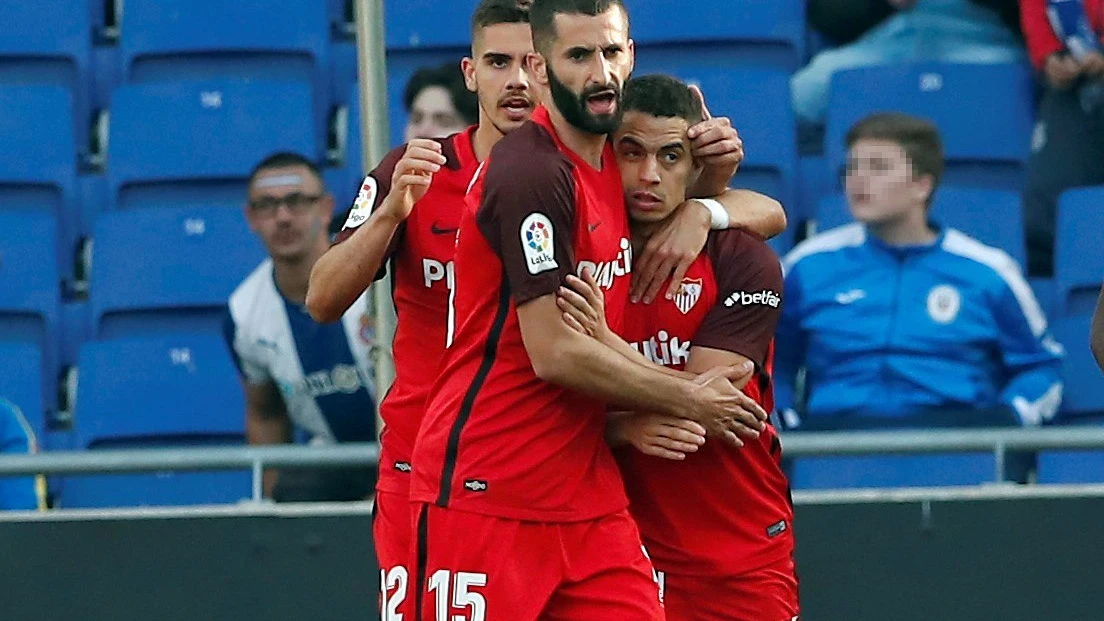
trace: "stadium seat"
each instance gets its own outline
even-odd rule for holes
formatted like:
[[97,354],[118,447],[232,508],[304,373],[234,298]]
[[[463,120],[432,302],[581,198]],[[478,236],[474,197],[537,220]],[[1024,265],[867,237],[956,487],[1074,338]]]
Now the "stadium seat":
[[1017,191],[1022,189],[1024,163],[1028,155],[1033,121],[1033,83],[1029,68],[1016,64],[998,65],[921,63],[871,67],[835,73],[830,88],[825,148],[832,171],[842,170],[846,156],[845,135],[856,122],[875,112],[897,111],[928,118],[940,129],[947,161],[943,184],[996,188]]
[[447,3],[436,0],[386,0],[385,5],[385,30],[387,51],[410,49],[450,48],[470,48],[471,39],[470,20],[479,0],[451,0]]
[[246,199],[246,181],[253,167],[263,158],[277,151],[293,151],[319,161],[323,153],[309,120],[313,117],[310,89],[306,84],[290,82],[241,82],[217,81],[125,86],[116,90],[112,100],[107,172],[111,204],[116,210],[156,206],[209,206],[240,207]]
[[1089,346],[1091,315],[1058,316],[1051,321],[1051,335],[1066,349],[1066,356],[1063,361],[1064,396],[1060,415],[1062,419],[1071,420],[1088,416],[1104,416],[1104,377],[1096,363]]
[[1092,313],[1104,279],[1104,247],[1100,240],[1100,231],[1104,229],[1104,186],[1066,190],[1059,199],[1055,245],[1055,300],[1057,313],[1071,315]]
[[790,481],[793,489],[833,489],[911,487],[960,486],[978,485],[995,481],[996,463],[992,453],[971,453],[967,454],[940,454],[909,456],[874,456],[806,457],[794,459],[790,472]]
[[72,116],[72,94],[60,86],[0,86],[0,140],[3,144],[0,154],[0,212],[37,212],[50,215],[54,222],[50,229],[58,232],[58,236],[50,245],[56,251],[50,260],[59,268],[63,277],[72,276],[77,235],[80,229],[79,211],[76,206],[76,157],[73,151],[73,134],[71,125],[56,120]]
[[[0,342],[6,347],[25,347],[37,353],[39,377],[33,384],[39,388],[39,410],[33,411],[27,405],[25,411],[31,418],[42,419],[42,411],[52,411],[56,405],[56,389],[60,303],[60,290],[56,259],[56,222],[51,214],[0,211]],[[2,372],[19,374],[11,377],[24,377],[25,367],[35,367],[35,354],[29,352],[27,356],[0,354],[0,366],[11,367]]]
[[91,113],[89,107],[92,23],[89,3],[85,0],[51,0],[34,2],[5,2],[3,9],[4,26],[0,30],[0,85],[55,85],[67,92],[73,103],[63,114],[52,110],[48,118],[56,123],[57,119],[68,118],[73,120],[66,134],[70,141],[62,153],[67,151],[70,155],[87,153]]
[[26,342],[8,342],[0,341],[0,400],[11,401],[24,415],[40,440],[46,427],[46,413],[44,399],[43,351],[37,346]]
[[120,48],[124,81],[129,83],[238,78],[283,81],[306,81],[321,89],[326,87],[329,67],[330,19],[327,4],[316,0],[241,0],[234,2],[219,0],[126,0],[120,28]]
[[1029,279],[1029,284],[1037,299],[1045,315],[1049,318],[1056,317],[1054,300],[1055,296],[1055,287],[1054,280],[1050,278],[1035,277]]
[[92,337],[101,339],[125,335],[198,331],[219,334],[227,300],[232,291],[265,257],[261,244],[249,230],[241,209],[208,208],[167,208],[108,213],[101,216],[96,228],[91,275]]
[[[1020,194],[1009,191],[977,188],[943,187],[938,190],[932,208],[932,220],[956,229],[989,245],[1000,248],[1013,257],[1021,266],[1025,264],[1024,221]],[[845,195],[838,193],[823,197],[818,204],[817,215],[817,231],[823,231],[852,222]]]
[[[86,344],[81,350],[74,423],[79,447],[91,450],[186,446],[241,445],[244,439],[244,403],[242,391],[228,348],[217,334],[107,340]],[[62,506],[79,507],[194,504],[235,501],[249,495],[249,473],[164,473],[117,476],[66,477]]]
[[[1096,450],[1072,450],[1068,451],[1046,450],[1038,453],[1038,482],[1044,484],[1069,484],[1104,483],[1104,451]],[[1064,418],[1061,427],[1077,428],[1083,426],[1104,426],[1104,417],[1091,417],[1089,418]]]
[[770,67],[788,72],[796,70],[802,62],[805,36],[805,3],[801,0],[773,0],[769,2],[718,2],[714,0],[684,0],[676,6],[660,7],[653,2],[627,2],[631,17],[632,35],[637,44],[638,62],[651,73],[661,62],[669,67],[689,66],[698,67]]

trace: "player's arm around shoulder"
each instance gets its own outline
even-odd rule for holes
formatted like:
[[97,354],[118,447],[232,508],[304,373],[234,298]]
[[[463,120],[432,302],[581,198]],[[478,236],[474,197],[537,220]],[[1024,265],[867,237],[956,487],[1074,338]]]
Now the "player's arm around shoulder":
[[316,262],[312,269],[306,302],[308,310],[315,320],[323,323],[337,321],[373,281],[382,274],[381,268],[396,248],[401,227],[412,211],[416,202],[422,198],[428,190],[434,174],[447,162],[440,143],[434,140],[416,139],[388,154],[376,169],[366,178],[335,244]]

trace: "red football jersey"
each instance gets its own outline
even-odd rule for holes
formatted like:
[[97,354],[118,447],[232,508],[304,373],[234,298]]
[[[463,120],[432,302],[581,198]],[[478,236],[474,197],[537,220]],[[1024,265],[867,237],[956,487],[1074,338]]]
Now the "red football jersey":
[[[634,516],[657,569],[674,574],[713,576],[741,574],[769,564],[793,553],[792,512],[788,482],[780,467],[781,449],[776,431],[770,425],[758,440],[737,448],[712,438],[682,462],[646,456],[629,446],[616,451]],[[773,391],[770,380],[774,333],[780,313],[782,277],[778,258],[762,240],[743,230],[712,232],[703,252],[692,265],[673,300],[660,299],[650,305],[630,305],[626,311],[623,337],[655,363],[682,370],[694,345],[739,353],[755,363],[758,371],[743,390],[769,412],[773,409]]]
[[622,187],[612,148],[606,145],[599,172],[559,142],[545,109],[539,108],[529,123],[511,132],[495,147],[471,191],[461,224],[456,255],[455,338],[437,378],[414,452],[413,500],[509,519],[551,522],[590,520],[625,509],[627,501],[616,464],[604,438],[606,404],[537,378],[522,340],[515,306],[555,292],[568,274],[590,265],[605,289],[608,318],[612,326],[619,327],[628,295],[632,253]]
[[[479,165],[474,153],[472,140],[476,127],[440,140],[447,163],[434,177],[428,190],[393,237],[387,255],[393,278],[393,298],[397,319],[394,346],[395,380],[379,408],[385,425],[382,433],[378,489],[403,494],[408,493],[413,448],[437,367],[446,352],[448,303],[454,280],[453,260],[456,236],[464,206],[464,197]],[[390,152],[365,180],[337,244],[347,239],[389,193],[393,170],[405,151],[405,145]]]

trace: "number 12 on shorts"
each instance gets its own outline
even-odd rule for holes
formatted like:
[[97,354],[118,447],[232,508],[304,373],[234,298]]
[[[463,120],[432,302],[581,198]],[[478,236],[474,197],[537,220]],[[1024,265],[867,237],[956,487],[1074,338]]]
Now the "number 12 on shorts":
[[[487,574],[482,573],[460,572],[453,573],[448,570],[442,569],[434,573],[429,579],[428,591],[435,594],[436,621],[486,621],[486,601],[483,595],[470,589],[487,586]],[[450,603],[452,608],[463,609],[471,616],[455,615],[450,616]]]

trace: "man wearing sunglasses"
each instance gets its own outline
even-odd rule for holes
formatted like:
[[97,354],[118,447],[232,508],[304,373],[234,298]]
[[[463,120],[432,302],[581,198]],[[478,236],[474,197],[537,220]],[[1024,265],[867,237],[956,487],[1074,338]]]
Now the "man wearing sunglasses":
[[[329,248],[328,230],[334,203],[315,164],[298,154],[280,153],[259,163],[250,177],[245,215],[252,231],[260,238],[269,256],[231,295],[225,333],[241,374],[246,396],[246,430],[249,444],[280,444],[296,440],[314,445],[375,440],[375,403],[369,350],[373,336],[363,295],[346,311],[341,322],[317,324],[304,308],[310,272],[316,260]],[[265,495],[279,501],[352,501],[370,497],[375,484],[375,468],[349,468],[332,470],[288,469],[264,473]]]

